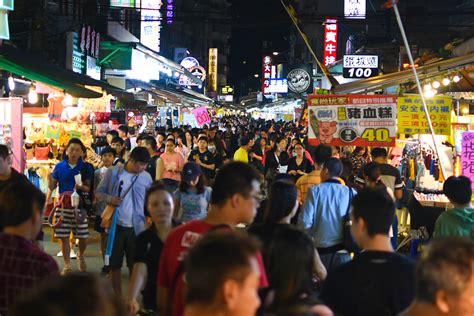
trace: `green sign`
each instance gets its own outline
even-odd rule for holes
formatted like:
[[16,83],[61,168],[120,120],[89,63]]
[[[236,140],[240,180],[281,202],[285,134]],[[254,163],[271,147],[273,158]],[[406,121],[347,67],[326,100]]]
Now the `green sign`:
[[135,7],[136,5],[136,1],[134,0],[110,0],[110,6],[113,7]]
[[72,130],[68,133],[70,134],[70,138],[76,138],[81,139],[82,135],[82,133],[78,131]]
[[8,16],[8,12],[13,10],[14,8],[14,0],[0,0],[0,39],[10,40]]

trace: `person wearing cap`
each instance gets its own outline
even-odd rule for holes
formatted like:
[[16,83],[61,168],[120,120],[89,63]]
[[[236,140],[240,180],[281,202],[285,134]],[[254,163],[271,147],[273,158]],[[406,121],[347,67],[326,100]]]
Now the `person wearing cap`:
[[200,167],[195,162],[189,162],[184,165],[181,177],[182,179],[178,189],[175,194],[175,205],[174,218],[183,222],[202,219],[206,216],[211,197],[212,189],[209,187],[204,185],[204,181],[203,174]]

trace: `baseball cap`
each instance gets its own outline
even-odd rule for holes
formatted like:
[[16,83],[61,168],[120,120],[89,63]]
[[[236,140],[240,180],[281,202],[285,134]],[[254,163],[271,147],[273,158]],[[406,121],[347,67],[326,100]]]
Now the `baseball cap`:
[[195,179],[199,176],[201,175],[201,170],[199,166],[194,162],[189,162],[185,164],[183,168],[182,175],[184,181],[191,181]]

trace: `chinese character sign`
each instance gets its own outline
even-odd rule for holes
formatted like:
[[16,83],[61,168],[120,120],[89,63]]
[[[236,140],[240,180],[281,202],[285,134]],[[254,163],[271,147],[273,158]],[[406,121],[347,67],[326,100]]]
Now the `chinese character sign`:
[[461,155],[462,175],[463,175],[471,179],[472,184],[471,187],[474,191],[474,132],[463,132],[462,135],[462,148]]
[[141,21],[141,25],[140,40],[142,44],[155,51],[160,53],[161,37],[161,20],[162,16],[161,14],[162,0],[142,0]]
[[262,73],[262,90],[263,94],[269,94],[271,93],[270,88],[271,84],[272,66],[272,60],[271,56],[264,56],[263,58]]
[[315,95],[308,98],[308,133],[309,143],[314,146],[321,144],[326,144],[334,146],[377,146],[394,147],[396,136],[396,100],[396,96],[390,95]]
[[218,80],[218,49],[216,48],[210,48],[209,51],[209,73],[208,71],[209,77],[209,84],[211,92],[217,92]]
[[325,24],[324,47],[324,65],[327,66],[332,64],[336,62],[337,58],[337,50],[338,38],[337,40],[338,32],[338,27],[337,20],[332,20],[327,19]]
[[206,124],[210,124],[211,123],[211,119],[207,110],[205,107],[202,107],[192,110],[192,112],[199,126],[202,126]]
[[344,15],[346,19],[365,19],[366,17],[366,0],[345,0],[344,3]]
[[[403,134],[426,134],[430,133],[429,127],[424,110],[422,102],[420,97],[416,95],[405,95],[407,96],[398,97],[398,133]],[[434,97],[435,98],[426,99],[426,101],[435,134],[442,135],[451,135],[451,118],[452,98],[444,96]]]

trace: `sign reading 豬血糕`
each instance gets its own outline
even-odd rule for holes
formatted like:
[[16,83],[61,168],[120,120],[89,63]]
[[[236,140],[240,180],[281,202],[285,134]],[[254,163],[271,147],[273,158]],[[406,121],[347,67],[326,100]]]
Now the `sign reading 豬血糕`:
[[211,119],[207,110],[206,107],[202,107],[192,110],[192,112],[199,126],[202,126],[211,123]]
[[461,165],[462,175],[463,175],[471,179],[472,183],[471,187],[474,191],[474,132],[463,132],[462,135],[462,142],[461,161]]
[[391,147],[395,146],[396,130],[397,125],[396,120],[397,115],[396,110],[396,104],[397,98],[393,95],[314,95],[308,97],[308,133],[309,143],[314,146],[320,144],[327,144],[335,146],[387,146]]
[[377,55],[344,55],[343,60],[343,78],[367,78],[378,75],[378,67],[379,67]]
[[[398,98],[398,133],[403,134],[425,134],[430,133],[429,125],[425,114],[423,105],[420,96],[416,95],[406,95]],[[431,98],[425,98],[435,134],[442,135],[451,135],[451,120],[452,98],[444,96],[439,96]]]

